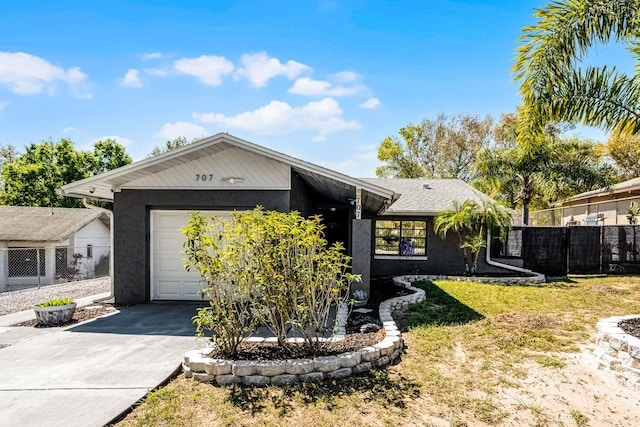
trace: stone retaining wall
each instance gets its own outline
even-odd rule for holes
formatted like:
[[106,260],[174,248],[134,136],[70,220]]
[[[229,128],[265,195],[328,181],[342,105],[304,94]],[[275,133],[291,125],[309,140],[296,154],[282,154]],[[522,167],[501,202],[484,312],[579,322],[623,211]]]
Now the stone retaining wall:
[[512,277],[502,276],[489,277],[481,276],[461,276],[439,275],[409,275],[394,277],[394,282],[398,284],[403,283],[410,283],[422,280],[438,280],[461,281],[469,282],[490,283],[515,284],[520,284],[524,285],[529,284],[541,284],[545,283],[545,276],[541,274],[532,272],[533,276],[524,277],[522,276],[510,276]]
[[621,321],[640,317],[640,315],[629,315],[612,317],[600,320],[597,324],[597,336],[595,354],[598,358],[598,369],[611,371],[619,382],[635,390],[640,391],[640,339],[634,337],[625,333],[617,324]]
[[[408,284],[402,286],[415,292],[409,295],[392,298],[381,303],[379,307],[380,318],[386,337],[380,342],[372,346],[334,356],[326,356],[307,359],[298,359],[267,361],[233,360],[215,359],[206,356],[212,350],[208,348],[186,352],[182,369],[186,377],[201,381],[216,383],[220,385],[239,384],[262,386],[270,385],[282,385],[300,382],[320,381],[325,379],[342,378],[368,371],[374,368],[387,365],[399,357],[403,349],[403,343],[400,332],[392,316],[393,311],[406,309],[409,305],[423,301],[425,297],[425,292]],[[340,324],[336,338],[340,340],[339,335],[344,335],[344,327]]]

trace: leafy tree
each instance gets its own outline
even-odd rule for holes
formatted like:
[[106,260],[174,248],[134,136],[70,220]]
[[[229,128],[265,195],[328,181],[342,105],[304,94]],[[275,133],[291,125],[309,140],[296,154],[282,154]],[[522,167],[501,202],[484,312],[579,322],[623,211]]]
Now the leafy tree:
[[437,215],[434,222],[434,231],[445,239],[449,232],[454,232],[458,235],[465,265],[465,274],[475,275],[477,271],[477,262],[481,249],[487,246],[487,231],[497,230],[501,239],[505,239],[506,233],[511,227],[511,214],[508,209],[497,203],[486,200],[479,202],[472,200],[467,200],[460,204],[455,202],[452,208]]
[[2,176],[2,169],[5,163],[10,162],[16,159],[19,155],[18,151],[14,146],[9,144],[10,145],[0,145],[0,200],[2,194],[4,190],[4,180]]
[[640,177],[640,136],[622,132],[614,131],[609,138],[603,148],[605,153],[615,162],[622,180]]
[[93,147],[93,155],[94,165],[93,174],[101,173],[121,167],[126,165],[132,163],[132,158],[127,154],[123,145],[112,139],[105,139],[95,143]]
[[185,136],[181,136],[171,140],[166,141],[163,146],[157,146],[145,157],[152,157],[172,150],[190,144],[200,139],[195,138],[190,142],[188,142]]
[[478,117],[468,115],[448,116],[440,113],[435,120],[426,119],[419,125],[410,124],[398,130],[402,140],[390,135],[380,143],[378,150],[378,159],[387,164],[376,169],[377,176],[388,177],[413,178],[419,177],[436,178],[459,178],[469,182],[473,177],[473,164],[476,154],[490,143],[493,120],[489,115],[482,119]]
[[552,123],[547,125],[544,132],[528,143],[517,138],[518,114],[502,114],[501,120],[494,130],[495,144],[491,149],[485,149],[480,152],[476,161],[477,178],[473,183],[474,187],[513,208],[521,206],[523,210],[523,221],[527,225],[530,207],[547,208],[550,202],[578,193],[607,186],[616,180],[616,170],[610,165],[602,161],[602,157],[594,143],[573,138],[561,138],[561,133],[567,129],[567,125]]
[[538,21],[535,25],[523,28],[522,44],[519,48],[516,62],[513,67],[523,96],[518,138],[524,143],[532,143],[545,125],[551,121],[580,122],[610,130],[617,129],[634,135],[640,130],[640,68],[636,68],[635,77],[620,73],[613,67],[583,67],[579,66],[590,48],[596,45],[605,44],[612,40],[626,45],[638,61],[640,52],[637,37],[640,31],[640,0],[563,0],[555,1],[535,12]]
[[24,154],[15,157],[3,165],[1,172],[4,183],[4,189],[0,194],[0,203],[4,204],[22,206],[41,206],[82,207],[82,202],[78,199],[63,197],[56,194],[56,189],[68,183],[88,177],[111,168],[130,163],[131,159],[124,151],[123,147],[114,141],[109,140],[96,143],[93,151],[75,151],[73,142],[67,139],[62,139],[56,142],[46,140],[39,144],[33,143],[26,147]]

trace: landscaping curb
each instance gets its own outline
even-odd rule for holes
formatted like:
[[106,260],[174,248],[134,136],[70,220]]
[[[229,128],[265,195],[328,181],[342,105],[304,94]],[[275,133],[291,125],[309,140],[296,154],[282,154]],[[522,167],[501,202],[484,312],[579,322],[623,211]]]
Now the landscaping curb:
[[635,390],[640,392],[640,339],[634,337],[624,332],[618,325],[621,321],[631,319],[640,318],[640,315],[617,316],[600,320],[597,324],[597,332],[596,346],[594,353],[598,358],[598,369],[607,370],[613,373],[618,382]]
[[[355,351],[347,352],[336,355],[302,359],[263,361],[215,359],[206,356],[212,349],[206,348],[185,353],[183,368],[186,377],[205,382],[215,383],[219,385],[240,384],[259,386],[273,385],[277,386],[301,382],[313,382],[341,378],[369,371],[373,368],[387,365],[397,359],[403,350],[402,337],[392,316],[393,311],[407,309],[409,305],[424,301],[425,291],[414,287],[408,282],[403,282],[398,285],[415,292],[409,295],[392,298],[381,303],[379,307],[379,315],[386,335],[384,339],[374,345]],[[344,329],[338,324],[338,334],[332,338],[344,338]]]
[[479,276],[462,276],[440,275],[407,275],[394,277],[393,280],[396,284],[405,283],[410,283],[423,280],[443,280],[484,283],[517,284],[521,285],[534,284],[544,284],[546,281],[545,276],[542,274],[532,272],[533,276],[509,276],[501,277]]

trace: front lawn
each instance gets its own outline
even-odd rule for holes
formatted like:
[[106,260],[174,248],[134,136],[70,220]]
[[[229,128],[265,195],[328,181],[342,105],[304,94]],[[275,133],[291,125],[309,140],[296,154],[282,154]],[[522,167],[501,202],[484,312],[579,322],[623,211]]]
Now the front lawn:
[[119,424],[123,426],[169,425],[174,426],[263,425],[312,426],[403,425],[600,425],[606,422],[612,425],[631,425],[640,415],[640,408],[633,392],[621,389],[591,366],[593,359],[589,351],[594,341],[596,323],[600,318],[640,312],[640,277],[610,277],[583,279],[562,279],[539,287],[511,286],[442,281],[420,283],[427,294],[427,301],[413,307],[411,315],[402,321],[409,330],[403,334],[407,348],[400,364],[362,376],[317,384],[302,384],[281,388],[218,387],[178,378],[165,387],[148,395],[145,401]]

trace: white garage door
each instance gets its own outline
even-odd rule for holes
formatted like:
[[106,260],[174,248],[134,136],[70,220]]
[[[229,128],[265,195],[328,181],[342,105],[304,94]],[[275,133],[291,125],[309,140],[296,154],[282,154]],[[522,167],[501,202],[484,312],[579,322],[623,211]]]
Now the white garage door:
[[[151,210],[151,269],[150,276],[152,300],[193,300],[198,301],[202,300],[200,293],[202,285],[199,281],[199,274],[192,271],[185,271],[184,264],[183,245],[185,238],[181,231],[187,224],[190,211],[179,211]],[[208,215],[214,213],[221,216],[228,215],[228,212],[201,212]]]

